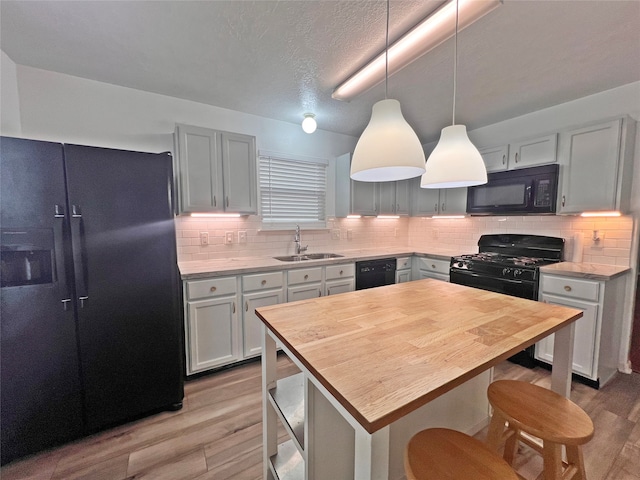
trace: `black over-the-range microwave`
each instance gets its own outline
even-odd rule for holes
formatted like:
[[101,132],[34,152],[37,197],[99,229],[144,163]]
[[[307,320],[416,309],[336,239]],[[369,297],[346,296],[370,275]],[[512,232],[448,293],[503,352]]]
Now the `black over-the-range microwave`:
[[558,189],[558,176],[559,168],[558,164],[554,164],[492,173],[488,173],[488,180],[486,184],[468,188],[467,203],[467,213],[473,215],[502,215],[555,214]]

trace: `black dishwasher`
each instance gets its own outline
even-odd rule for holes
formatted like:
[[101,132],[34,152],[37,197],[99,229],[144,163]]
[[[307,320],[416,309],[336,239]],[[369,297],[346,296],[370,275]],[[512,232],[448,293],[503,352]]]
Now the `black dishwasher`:
[[356,290],[360,290],[370,288],[386,285],[395,284],[396,258],[386,258],[367,261],[356,262]]

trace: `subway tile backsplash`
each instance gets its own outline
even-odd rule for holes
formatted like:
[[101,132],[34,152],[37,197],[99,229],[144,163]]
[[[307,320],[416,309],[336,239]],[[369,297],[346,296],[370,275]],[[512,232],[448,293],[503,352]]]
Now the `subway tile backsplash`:
[[[565,238],[565,260],[572,260],[577,242],[582,244],[582,262],[628,266],[632,240],[633,220],[631,216],[608,218],[584,218],[576,216],[492,216],[457,219],[408,218],[392,219],[363,218],[359,219],[335,219],[328,221],[328,230],[302,230],[302,243],[309,246],[309,252],[328,252],[375,247],[413,247],[426,250],[445,247],[459,249],[461,254],[477,252],[477,241],[480,235],[495,233],[516,233],[555,236]],[[285,255],[294,253],[293,231],[262,231],[259,217],[250,216],[228,219],[179,217],[176,221],[178,256],[179,261],[214,259],[218,258]],[[208,245],[202,246],[200,235],[203,231],[208,234]],[[246,232],[246,243],[239,243],[239,232]],[[231,232],[232,244],[225,244],[225,234]],[[593,243],[594,230],[601,240]]]

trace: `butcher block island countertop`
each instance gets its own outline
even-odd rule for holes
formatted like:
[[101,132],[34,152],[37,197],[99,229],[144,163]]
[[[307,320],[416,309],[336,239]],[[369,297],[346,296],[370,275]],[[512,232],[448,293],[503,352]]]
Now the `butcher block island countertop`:
[[[556,331],[571,333],[556,335],[556,343],[571,354],[573,330],[572,323],[583,315],[580,310],[532,301],[431,279],[427,279],[320,298],[259,308],[255,310],[266,326],[263,364],[270,364],[269,351],[275,358],[275,346],[270,346],[270,337],[280,340],[284,350],[302,369],[312,383],[325,393],[339,410],[344,409],[373,439],[382,436],[384,444],[389,444],[389,426],[448,392],[453,390],[528,346]],[[356,478],[394,478],[378,475],[380,468],[388,468],[389,460],[380,464],[376,458],[356,459]],[[554,366],[554,390],[568,394],[570,386],[570,364],[563,367]],[[356,424],[356,444],[359,437]]]

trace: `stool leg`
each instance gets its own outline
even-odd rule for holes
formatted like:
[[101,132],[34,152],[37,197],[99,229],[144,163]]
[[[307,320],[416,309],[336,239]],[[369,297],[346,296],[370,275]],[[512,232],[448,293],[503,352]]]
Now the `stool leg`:
[[489,448],[498,453],[499,453],[502,442],[503,433],[505,429],[506,420],[495,408],[493,413],[488,430],[487,441]]
[[581,446],[566,446],[567,460],[570,465],[574,465],[576,467],[577,471],[573,478],[576,480],[586,480],[586,474],[584,466],[584,460]]
[[518,450],[520,434],[520,430],[512,427],[510,427],[512,433],[506,441],[505,446],[503,457],[506,462],[510,465],[513,465],[516,454]]
[[544,477],[545,480],[560,480],[562,477],[563,464],[562,463],[562,445],[555,443],[544,441],[543,444],[543,451]]

